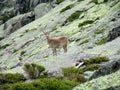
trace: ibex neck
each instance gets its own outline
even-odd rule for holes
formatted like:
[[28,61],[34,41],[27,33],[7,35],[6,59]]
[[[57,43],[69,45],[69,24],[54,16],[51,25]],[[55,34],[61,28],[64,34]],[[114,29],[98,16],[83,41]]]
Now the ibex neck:
[[50,43],[50,37],[49,36],[45,37],[47,38],[47,42]]

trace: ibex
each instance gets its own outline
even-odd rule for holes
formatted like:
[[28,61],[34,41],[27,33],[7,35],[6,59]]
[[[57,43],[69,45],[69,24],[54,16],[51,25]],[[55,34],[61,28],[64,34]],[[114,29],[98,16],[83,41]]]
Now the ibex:
[[64,36],[54,38],[50,38],[49,33],[50,32],[43,32],[45,35],[50,48],[52,49],[53,56],[57,54],[56,51],[57,48],[62,47],[64,49],[64,53],[68,52],[67,51],[67,49],[68,37]]

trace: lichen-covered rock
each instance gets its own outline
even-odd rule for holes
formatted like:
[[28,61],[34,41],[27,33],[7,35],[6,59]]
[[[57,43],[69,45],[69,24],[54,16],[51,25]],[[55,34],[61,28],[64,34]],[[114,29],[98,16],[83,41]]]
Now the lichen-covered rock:
[[[110,32],[109,30],[108,39],[107,41],[111,41],[120,36],[120,26],[113,28]],[[114,17],[113,20],[115,19]]]
[[47,13],[53,8],[51,4],[49,3],[43,3],[38,5],[37,5],[34,10],[35,14],[35,19],[37,19],[41,17]]
[[106,75],[106,76],[91,80],[92,81],[88,81],[83,84],[81,84],[77,86],[74,88],[72,89],[75,90],[112,90],[109,88],[113,88],[111,87],[115,88],[120,87],[120,70],[118,70],[118,71],[109,75]]
[[98,70],[96,70],[93,74],[89,79],[89,80],[103,76],[113,73],[120,69],[120,59],[116,60],[114,60],[106,64],[101,66]]
[[[33,62],[42,65],[50,72],[58,72],[54,75],[59,74],[61,66],[62,67],[66,67],[73,66],[75,61],[80,59],[81,58],[87,58],[95,56],[102,56],[115,57],[120,55],[120,42],[119,44],[120,39],[119,37],[115,39],[110,42],[106,42],[106,38],[110,29],[119,26],[120,20],[119,16],[115,16],[115,21],[111,21],[111,17],[112,18],[120,12],[119,8],[120,4],[120,0],[111,1],[111,0],[105,3],[96,4],[92,2],[90,1],[92,0],[83,0],[79,2],[77,1],[79,0],[64,0],[64,1],[54,8],[49,11],[48,13],[25,26],[17,30],[6,38],[0,41],[0,66],[3,67],[7,67],[8,70],[5,72],[16,72],[23,73],[22,65],[21,67],[18,63],[22,63],[23,66],[26,63],[31,63]],[[46,39],[42,31],[44,31],[42,30],[51,32],[50,35],[51,39],[53,37],[66,36],[73,40],[72,41],[68,43],[68,51],[67,53],[63,53],[62,49],[58,49],[57,54],[57,56],[52,56],[52,51],[48,46]],[[73,5],[73,7],[61,13],[59,12],[71,4]],[[80,12],[82,13],[77,13],[77,18],[73,16],[76,16],[75,12]],[[69,18],[69,17],[73,19],[72,20],[68,20]],[[111,8],[111,3],[113,4],[114,2],[114,4]],[[95,32],[98,31],[100,32],[96,34]],[[67,19],[68,21],[67,23],[66,21]]]

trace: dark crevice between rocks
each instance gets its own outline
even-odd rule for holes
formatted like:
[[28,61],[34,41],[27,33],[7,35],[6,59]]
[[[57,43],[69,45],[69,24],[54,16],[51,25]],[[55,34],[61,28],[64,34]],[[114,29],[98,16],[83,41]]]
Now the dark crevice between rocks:
[[19,66],[20,66],[24,65],[20,62],[17,63],[17,64],[9,68],[11,69],[15,68]]
[[30,40],[24,43],[21,47],[21,49],[22,49],[31,44],[34,40],[35,39],[31,40]]

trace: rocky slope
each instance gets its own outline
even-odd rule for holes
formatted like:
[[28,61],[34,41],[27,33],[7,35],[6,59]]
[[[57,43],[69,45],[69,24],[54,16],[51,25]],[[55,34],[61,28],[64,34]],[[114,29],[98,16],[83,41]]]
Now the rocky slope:
[[[106,56],[110,58],[110,60],[119,59],[120,59],[120,42],[119,44],[120,38],[120,1],[118,0],[111,1],[112,0],[66,0],[61,3],[53,8],[52,6],[50,10],[47,9],[47,14],[44,13],[39,15],[38,12],[40,11],[41,13],[41,8],[38,7],[44,7],[40,4],[34,8],[36,8],[33,12],[34,12],[36,20],[32,21],[28,22],[27,25],[21,25],[14,30],[13,29],[15,21],[19,22],[20,17],[26,16],[26,13],[21,15],[16,16],[4,23],[5,24],[0,26],[1,34],[7,23],[8,25],[7,29],[4,30],[4,33],[9,32],[11,32],[6,36],[5,34],[5,39],[1,40],[0,43],[0,65],[1,71],[15,73],[15,72],[24,73],[23,69],[22,69],[24,64],[27,63],[32,63],[32,62],[45,66],[46,69],[50,72],[54,72],[55,75],[60,75],[61,73],[60,67],[65,67],[74,66],[75,61],[81,59],[88,58],[96,56]],[[69,37],[70,41],[68,45],[68,52],[64,54],[62,49],[57,50],[57,56],[52,56],[52,52],[47,43],[46,37],[43,33],[43,31],[47,31],[51,32],[50,35],[51,37],[64,36],[64,35]],[[119,71],[117,72],[112,74],[105,77],[106,78],[116,76],[116,79],[120,78],[118,76],[120,73]],[[85,87],[87,83],[77,87],[81,87],[80,90]],[[103,80],[101,78],[97,80],[96,78],[95,82],[99,82],[99,80]],[[118,86],[120,86],[120,81],[118,80],[117,85]],[[10,26],[13,22],[13,27],[10,28]],[[49,5],[47,4],[46,8],[49,8]],[[25,12],[30,11],[29,9]],[[14,31],[13,33],[12,30]]]

